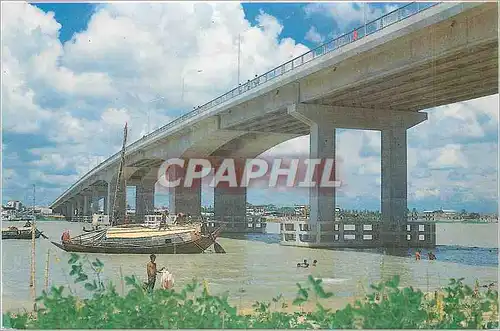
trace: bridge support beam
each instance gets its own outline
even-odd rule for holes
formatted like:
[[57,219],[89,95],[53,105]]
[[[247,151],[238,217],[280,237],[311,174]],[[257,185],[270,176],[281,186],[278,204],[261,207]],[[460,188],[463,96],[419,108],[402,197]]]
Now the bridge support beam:
[[91,198],[92,197],[87,194],[86,193],[83,197],[83,211],[82,215],[84,216],[88,216],[91,215],[90,202]]
[[144,221],[145,215],[154,214],[154,198],[156,179],[152,178],[151,179],[143,178],[136,186],[136,201],[135,205],[136,221],[138,223],[143,223]]
[[[294,105],[287,110],[291,115],[310,126],[310,159],[331,159],[335,160],[335,143],[336,135],[334,122],[324,120],[324,109],[317,109],[313,112],[300,105]],[[315,173],[315,179],[316,185],[309,188],[310,212],[309,224],[313,230],[312,237],[317,244],[321,244],[321,223],[328,223],[333,224],[335,217],[335,187],[321,187],[320,184],[322,172],[317,166]],[[334,162],[332,172],[335,173],[335,164]]]
[[66,219],[66,220],[70,220],[73,215],[72,212],[72,205],[71,201],[67,201],[64,205],[63,212],[64,210],[64,215]]
[[91,207],[92,214],[95,214],[99,212],[99,206],[100,196],[99,191],[97,188],[93,188],[92,190],[92,194]]
[[246,229],[246,207],[247,191],[245,187],[238,187],[234,188],[224,187],[216,187],[214,190],[214,216],[216,221],[236,223],[236,224],[227,225],[226,229],[233,231]]
[[192,216],[201,216],[201,182],[198,184],[193,183],[192,187],[183,187],[181,186],[170,189],[169,203],[170,209],[170,213],[176,214],[181,213],[185,214],[189,214]]
[[78,216],[82,216],[83,212],[83,197],[81,195],[77,195],[75,198],[76,206],[76,215]]
[[69,200],[68,207],[69,217],[70,221],[75,215],[76,211],[76,202],[75,198],[71,198],[73,199]]
[[[321,171],[317,171],[316,180],[317,184],[309,189],[310,209],[310,213],[311,225],[320,222],[333,222],[335,219],[335,187],[328,187],[322,188],[319,184],[321,175]],[[335,160],[335,140],[336,136],[335,128],[327,124],[315,123],[311,125],[310,132],[310,159],[331,159]],[[335,170],[335,163],[332,171],[333,173]]]
[[[288,107],[288,113],[294,117],[309,125],[311,129],[310,144],[310,158],[329,158],[334,157],[335,139],[331,132],[335,128],[374,130],[380,130],[382,138],[381,169],[382,173],[381,180],[382,221],[379,241],[380,245],[393,247],[404,246],[406,231],[405,227],[407,220],[407,130],[427,119],[427,114],[418,112],[338,107],[330,106],[306,104],[294,104]],[[310,219],[311,224],[335,219],[335,190],[312,187],[310,193],[311,208]],[[321,228],[316,227],[316,244],[321,243]],[[344,240],[339,236],[338,241]]]
[[108,207],[109,203],[108,202],[108,197],[107,193],[106,193],[103,198],[103,212],[104,214],[109,216],[109,212]]
[[[220,181],[214,189],[214,216],[216,221],[227,222],[226,227],[226,231],[231,232],[243,232],[247,229],[246,216],[246,211],[247,191],[246,187],[241,187],[242,176],[244,172],[245,164],[244,160],[236,159],[234,161],[237,185],[237,187],[231,187],[227,181]],[[215,165],[214,173],[218,173],[220,164]]]
[[382,245],[400,247],[406,240],[407,204],[407,131],[405,127],[400,127],[394,126],[381,131],[381,197],[382,227],[380,237]]
[[96,197],[92,197],[92,201],[91,206],[92,206],[91,208],[92,214],[95,214],[99,212],[99,207],[100,197],[98,196],[94,196]]
[[178,186],[169,188],[169,212],[172,214],[177,214],[179,213],[188,214],[195,217],[201,216],[201,180],[197,179],[193,180],[192,184],[187,187],[184,186],[184,181],[186,169],[177,167],[169,167],[168,170],[169,181],[174,182],[180,179],[180,183]]

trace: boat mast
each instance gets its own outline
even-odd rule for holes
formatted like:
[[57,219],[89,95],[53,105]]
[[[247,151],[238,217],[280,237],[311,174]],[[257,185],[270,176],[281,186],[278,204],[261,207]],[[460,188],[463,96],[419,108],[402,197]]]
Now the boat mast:
[[[124,129],[124,136],[122,148],[121,153],[121,158],[118,173],[115,190],[113,203],[112,214],[111,224],[115,226],[115,222],[120,221],[119,218],[119,211],[116,210],[117,206],[117,202],[118,192],[121,188],[121,184],[124,164],[125,162],[125,150],[127,138],[127,124],[129,123],[126,123]],[[121,192],[122,194],[126,194],[126,192]],[[125,209],[125,213],[126,215],[126,211]]]
[[36,303],[35,298],[36,300],[35,278],[35,245],[36,229],[35,222],[36,218],[35,213],[35,199],[36,187],[34,183],[33,186],[33,202],[32,215],[33,217],[31,225],[32,240],[31,263],[31,271],[30,284],[31,294],[34,306],[34,309],[36,309]]

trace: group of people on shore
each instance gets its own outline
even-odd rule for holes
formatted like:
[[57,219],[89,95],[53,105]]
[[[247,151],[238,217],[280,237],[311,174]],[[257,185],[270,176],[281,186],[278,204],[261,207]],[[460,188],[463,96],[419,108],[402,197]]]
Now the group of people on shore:
[[[436,260],[436,257],[432,251],[427,252],[428,260]],[[421,260],[421,257],[422,253],[420,249],[416,251],[415,256],[415,260]]]

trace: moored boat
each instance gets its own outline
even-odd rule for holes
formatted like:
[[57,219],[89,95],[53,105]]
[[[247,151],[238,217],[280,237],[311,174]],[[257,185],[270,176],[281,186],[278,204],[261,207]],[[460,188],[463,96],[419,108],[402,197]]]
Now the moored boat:
[[[181,214],[177,215],[173,224],[166,224],[171,218],[159,216],[158,220],[141,224],[123,224],[126,220],[126,213],[118,213],[117,200],[119,184],[115,188],[114,202],[109,220],[110,227],[101,230],[97,229],[99,224],[98,219],[93,216],[93,230],[84,229],[84,234],[71,238],[68,232],[63,233],[60,243],[52,241],[54,245],[68,252],[123,254],[187,254],[202,253],[213,244],[217,252],[224,252],[223,248],[216,242],[216,238],[220,234],[222,226],[210,232],[200,223],[191,223],[188,216]],[[118,169],[117,182],[126,187],[123,177],[123,172],[127,134],[127,125],[125,125],[123,142],[121,154],[121,161]]]
[[202,253],[212,245],[217,244],[216,239],[221,232],[222,228],[207,234],[201,233],[201,224],[186,226],[171,226],[160,229],[153,229],[140,225],[118,226],[83,234],[60,243],[51,242],[56,246],[68,252],[95,253],[120,254],[191,254]]
[[[18,227],[10,226],[12,227],[4,228],[2,230],[2,239],[32,239],[32,228],[30,227]],[[35,237],[35,238],[39,238],[42,234],[42,232],[37,229],[36,228]]]

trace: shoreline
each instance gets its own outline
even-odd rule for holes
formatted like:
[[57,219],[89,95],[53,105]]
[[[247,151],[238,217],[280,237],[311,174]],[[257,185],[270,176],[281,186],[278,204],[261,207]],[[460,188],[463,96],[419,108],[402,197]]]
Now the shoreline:
[[[296,306],[292,305],[292,299],[284,302],[288,305],[284,308],[282,307],[283,299],[276,303],[269,300],[270,305],[269,309],[273,312],[279,312],[290,313],[299,312],[306,313],[313,312],[316,308],[316,301],[307,302],[301,306]],[[15,314],[27,312],[33,313],[33,302],[22,300],[4,300],[2,302],[2,314],[11,313]],[[337,297],[331,297],[333,298],[320,300],[318,302],[322,304],[326,309],[330,309],[334,312],[345,307],[349,304],[353,304],[357,300],[363,299],[363,296]],[[241,315],[252,315],[256,314],[252,306],[255,302],[246,302],[236,303],[231,300],[228,302],[237,309],[237,313]]]

